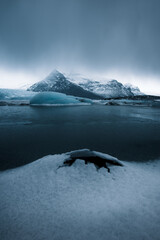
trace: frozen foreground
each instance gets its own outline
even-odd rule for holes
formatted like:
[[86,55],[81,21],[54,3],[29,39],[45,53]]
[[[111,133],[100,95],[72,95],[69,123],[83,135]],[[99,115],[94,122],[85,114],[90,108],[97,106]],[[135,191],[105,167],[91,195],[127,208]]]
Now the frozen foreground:
[[[96,240],[105,239],[112,240],[121,239],[130,240],[134,239],[139,240],[160,240],[160,186],[160,160],[144,163],[126,162],[122,165],[116,158],[96,152],[92,153],[95,156],[107,158],[107,165],[110,170],[110,174],[107,169],[102,167],[98,171],[93,163],[85,164],[85,161],[74,159],[77,157],[84,157],[84,151],[82,155],[81,152],[47,156],[32,163],[16,169],[5,171],[0,173],[0,190],[1,194],[0,201],[0,235],[3,240],[7,239],[26,240],[24,239],[46,240],[50,239],[57,240],[67,240],[71,239],[76,240],[89,239]],[[70,166],[63,163],[66,161],[75,160]]]

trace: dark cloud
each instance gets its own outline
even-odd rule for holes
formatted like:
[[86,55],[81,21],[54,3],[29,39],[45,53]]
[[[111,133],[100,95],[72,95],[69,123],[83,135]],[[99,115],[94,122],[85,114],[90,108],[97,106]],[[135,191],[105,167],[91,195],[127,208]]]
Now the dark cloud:
[[99,72],[108,70],[112,68],[123,69],[144,74],[155,74],[160,75],[160,69],[159,65],[160,61],[160,13],[159,15],[160,4],[160,0],[63,0],[0,0],[0,64],[8,67],[28,69],[32,69],[44,66],[51,68],[58,67],[71,69],[82,67]]

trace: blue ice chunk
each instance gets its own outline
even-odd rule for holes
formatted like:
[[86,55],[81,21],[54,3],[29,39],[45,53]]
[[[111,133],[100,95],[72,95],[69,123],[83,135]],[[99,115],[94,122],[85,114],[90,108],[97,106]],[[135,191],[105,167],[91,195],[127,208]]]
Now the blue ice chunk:
[[68,104],[78,104],[81,102],[73,96],[70,96],[62,93],[52,92],[42,92],[37,94],[30,100],[30,104],[33,105],[50,105],[52,104],[57,105],[61,104],[59,105]]

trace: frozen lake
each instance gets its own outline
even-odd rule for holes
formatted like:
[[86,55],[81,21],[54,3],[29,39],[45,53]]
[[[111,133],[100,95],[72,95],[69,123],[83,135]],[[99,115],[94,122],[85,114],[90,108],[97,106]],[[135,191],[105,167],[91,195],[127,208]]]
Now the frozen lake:
[[91,106],[40,107],[20,106],[6,106],[0,107],[0,162],[1,170],[23,165],[39,158],[50,154],[61,153],[82,148],[87,148],[110,154],[122,160],[133,161],[144,161],[154,159],[160,157],[160,108],[124,106],[113,106],[93,105]]

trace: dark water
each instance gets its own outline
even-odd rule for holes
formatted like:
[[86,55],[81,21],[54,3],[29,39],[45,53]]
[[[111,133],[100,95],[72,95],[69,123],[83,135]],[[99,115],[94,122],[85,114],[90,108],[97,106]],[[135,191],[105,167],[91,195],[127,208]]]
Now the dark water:
[[133,161],[146,161],[160,157],[160,108],[143,107],[121,106],[108,106],[94,105],[92,106],[62,107],[49,107],[9,106],[0,107],[0,169],[2,170],[19,166],[26,164],[46,155],[64,152],[82,148],[89,148],[93,150],[101,151],[117,157],[122,160]]

